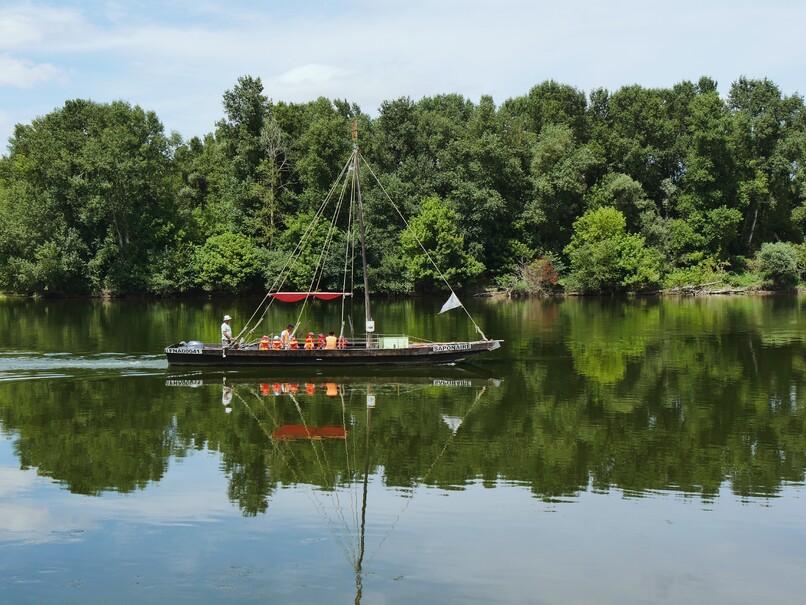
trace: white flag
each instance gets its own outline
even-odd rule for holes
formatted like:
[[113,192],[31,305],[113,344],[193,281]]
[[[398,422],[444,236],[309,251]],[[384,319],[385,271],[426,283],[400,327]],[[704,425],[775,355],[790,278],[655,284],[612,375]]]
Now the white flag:
[[452,293],[448,300],[444,304],[439,312],[440,314],[449,310],[462,306],[462,304],[459,300],[455,293]]

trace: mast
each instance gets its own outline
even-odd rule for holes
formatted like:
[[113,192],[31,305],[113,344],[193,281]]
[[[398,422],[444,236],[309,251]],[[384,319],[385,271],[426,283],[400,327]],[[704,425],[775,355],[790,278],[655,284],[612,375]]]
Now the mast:
[[357,120],[352,120],[352,127],[353,151],[353,161],[356,186],[356,198],[357,202],[359,219],[363,282],[364,288],[366,341],[366,348],[372,348],[372,333],[374,330],[374,324],[371,329],[372,320],[370,305],[370,298],[368,282],[367,263],[365,240],[365,231],[363,207],[360,188],[359,167],[359,156],[357,138]]
[[360,540],[358,557],[356,563],[356,595],[355,604],[359,605],[361,601],[363,590],[363,563],[365,551],[365,532],[367,500],[370,444],[371,412],[375,404],[374,395],[372,395],[368,386],[366,418],[367,420],[367,425],[365,449],[365,456],[362,503],[360,527]]

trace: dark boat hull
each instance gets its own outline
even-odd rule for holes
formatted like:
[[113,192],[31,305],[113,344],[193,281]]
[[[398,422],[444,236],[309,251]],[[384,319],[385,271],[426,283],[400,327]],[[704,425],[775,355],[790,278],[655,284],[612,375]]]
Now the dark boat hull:
[[394,349],[368,349],[364,347],[350,347],[346,349],[326,350],[284,350],[224,349],[219,345],[205,344],[203,348],[193,348],[177,345],[168,346],[165,351],[169,365],[233,367],[240,366],[281,367],[308,366],[418,366],[441,365],[461,362],[470,356],[500,348],[501,340],[440,343]]

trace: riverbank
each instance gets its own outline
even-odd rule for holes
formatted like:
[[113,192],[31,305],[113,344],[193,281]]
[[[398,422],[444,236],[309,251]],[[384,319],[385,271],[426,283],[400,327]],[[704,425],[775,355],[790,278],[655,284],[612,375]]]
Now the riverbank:
[[[806,291],[806,285],[800,282],[796,287],[771,288],[768,282],[755,273],[745,273],[711,281],[679,284],[648,291],[611,291],[587,292],[573,289],[564,285],[561,279],[553,285],[520,283],[510,288],[493,288],[477,291],[467,290],[458,292],[464,297],[499,298],[549,298],[571,296],[703,296],[708,295],[749,294],[764,295],[802,292]],[[115,294],[107,292],[78,294],[74,293],[55,293],[51,292],[23,293],[6,291],[0,293],[0,299],[110,300],[223,300],[235,298],[246,299],[258,299],[265,295],[265,291],[243,293],[236,296],[227,292],[157,294],[144,292],[122,293]],[[415,299],[448,294],[448,292],[436,294],[432,293],[393,293],[373,294],[375,298],[390,299]]]

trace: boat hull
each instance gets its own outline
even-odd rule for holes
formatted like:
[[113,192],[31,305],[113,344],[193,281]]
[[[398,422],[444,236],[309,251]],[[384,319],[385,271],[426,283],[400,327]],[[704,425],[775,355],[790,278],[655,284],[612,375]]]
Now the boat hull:
[[166,347],[165,352],[169,365],[233,367],[239,366],[282,367],[307,366],[423,366],[459,363],[470,356],[500,348],[501,340],[437,343],[394,349],[368,349],[364,347],[350,347],[346,349],[326,350],[261,350],[249,348],[241,349],[225,349],[220,345],[205,344],[202,348],[191,348],[179,344]]

